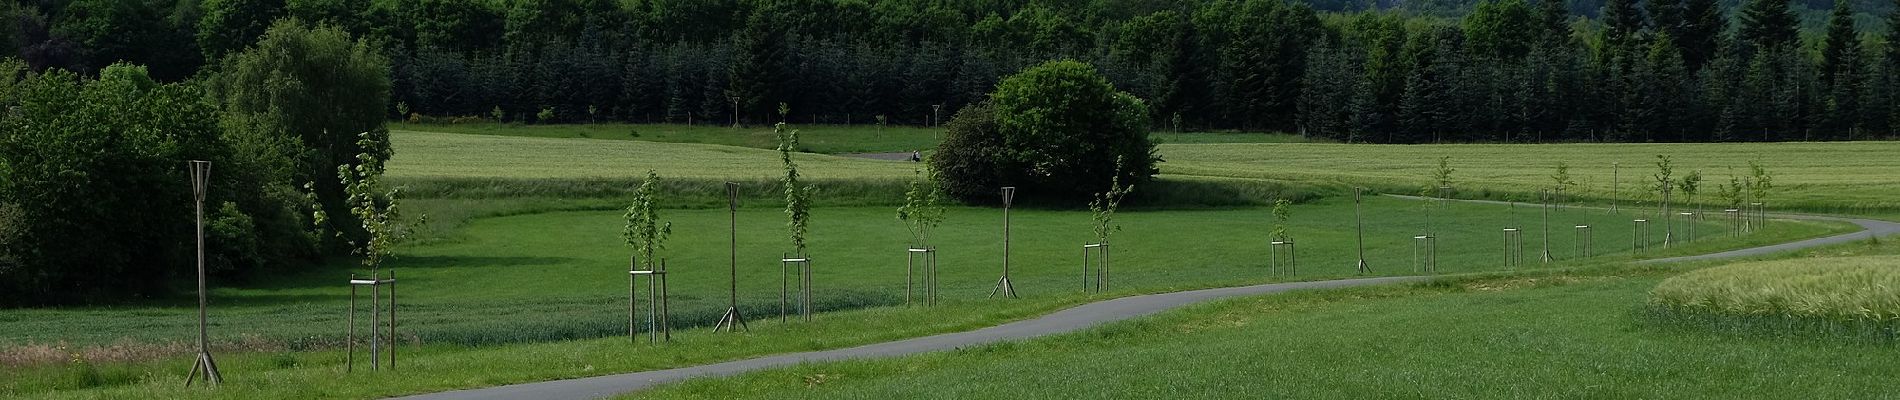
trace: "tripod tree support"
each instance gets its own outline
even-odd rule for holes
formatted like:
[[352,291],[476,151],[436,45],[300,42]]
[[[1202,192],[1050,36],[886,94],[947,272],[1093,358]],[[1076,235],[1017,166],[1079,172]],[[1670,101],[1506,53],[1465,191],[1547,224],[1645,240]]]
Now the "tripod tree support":
[[1371,273],[1371,269],[1365,258],[1363,224],[1363,219],[1361,209],[1363,188],[1355,187],[1354,190],[1355,214],[1357,237],[1357,251],[1358,255],[1357,268],[1357,273],[1363,275]]
[[196,231],[197,278],[199,305],[198,337],[197,341],[198,353],[192,370],[185,385],[190,386],[196,378],[202,374],[204,380],[210,384],[216,385],[222,383],[222,378],[215,361],[208,349],[207,318],[207,288],[204,246],[205,242],[203,218],[203,205],[208,186],[208,179],[212,162],[195,160],[189,162],[195,205]]
[[718,332],[723,329],[728,332],[734,332],[738,329],[750,330],[737,306],[736,293],[736,210],[738,206],[738,184],[733,182],[725,182],[725,187],[728,195],[730,222],[729,228],[730,238],[730,270],[729,281],[730,305],[714,326],[714,332]]
[[1010,236],[1009,213],[1016,191],[1016,187],[1002,187],[1001,192],[1003,203],[1003,231],[1004,235],[1003,272],[1001,277],[988,297],[994,298],[999,292],[1007,298],[1019,298],[1010,280]]

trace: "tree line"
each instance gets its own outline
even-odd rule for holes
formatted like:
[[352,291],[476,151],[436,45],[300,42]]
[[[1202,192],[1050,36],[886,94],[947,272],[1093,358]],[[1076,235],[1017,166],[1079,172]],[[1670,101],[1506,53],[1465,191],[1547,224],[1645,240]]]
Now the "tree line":
[[392,68],[388,117],[469,117],[536,124],[604,121],[762,124],[771,122],[930,125],[985,97],[1000,77],[1050,59],[1076,59],[1098,67],[1113,84],[1150,103],[1155,129],[1284,131],[1357,142],[1834,140],[1891,136],[1895,128],[1892,71],[1900,60],[1891,32],[1867,13],[1880,11],[1893,21],[1892,4],[1837,2],[1820,30],[1801,30],[1813,0],[1602,0],[1485,0],[1478,2],[1306,2],[1279,0],[410,0],[44,0],[4,6],[7,40],[32,67],[93,71],[116,60],[148,65],[162,82],[201,75],[227,54],[245,48],[275,19],[294,18],[371,38]]
[[[390,85],[388,63],[378,48],[337,28],[313,28],[292,19],[267,27],[260,40],[222,59],[216,68],[187,81],[160,82],[161,68],[114,62],[87,76],[60,68],[36,70],[17,58],[0,59],[0,140],[0,306],[93,303],[165,296],[189,271],[194,259],[193,185],[185,168],[189,159],[213,162],[203,203],[207,270],[220,278],[239,279],[311,265],[323,256],[365,247],[367,260],[388,248],[383,210],[395,204],[372,191],[381,189],[338,176],[341,167],[351,179],[375,171],[390,154],[385,126]],[[361,224],[363,215],[377,218]]]

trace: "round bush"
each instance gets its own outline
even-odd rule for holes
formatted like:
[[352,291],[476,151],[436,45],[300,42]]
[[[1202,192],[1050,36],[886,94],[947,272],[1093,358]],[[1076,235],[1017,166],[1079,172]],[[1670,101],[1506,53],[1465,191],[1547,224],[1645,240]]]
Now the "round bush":
[[1136,97],[1117,90],[1087,64],[1068,60],[1045,63],[1004,79],[987,102],[970,106],[957,113],[932,161],[945,192],[967,201],[996,202],[998,186],[1019,186],[1022,196],[1065,201],[1082,200],[1109,187],[1112,178],[1119,175],[1124,184],[1142,184],[1157,172],[1154,145],[1147,137],[1149,122],[1147,107]]

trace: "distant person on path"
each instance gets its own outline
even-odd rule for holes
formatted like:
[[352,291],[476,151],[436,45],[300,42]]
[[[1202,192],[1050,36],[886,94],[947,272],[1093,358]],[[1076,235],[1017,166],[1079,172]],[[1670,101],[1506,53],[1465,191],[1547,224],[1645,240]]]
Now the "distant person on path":
[[910,158],[910,161],[914,162],[918,162],[921,161],[921,152],[919,151],[913,151],[913,153]]

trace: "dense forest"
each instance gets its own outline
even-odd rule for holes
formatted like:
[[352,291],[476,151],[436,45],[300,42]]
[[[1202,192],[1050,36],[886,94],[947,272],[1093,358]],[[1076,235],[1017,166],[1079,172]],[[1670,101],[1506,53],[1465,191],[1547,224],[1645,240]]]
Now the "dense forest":
[[1001,76],[1050,59],[1072,58],[1094,65],[1118,87],[1148,101],[1157,129],[1284,131],[1351,141],[1409,143],[1443,141],[1652,141],[1833,140],[1891,136],[1900,54],[1886,28],[1895,6],[1885,1],[1820,3],[1815,0],[1487,0],[1481,1],[1313,0],[628,0],[39,0],[5,6],[5,40],[33,69],[60,68],[91,74],[118,60],[148,66],[156,80],[175,81],[206,75],[224,57],[249,45],[275,20],[289,18],[337,27],[375,42],[392,64],[390,118],[478,118],[530,123],[609,121],[719,123],[775,121],[782,102],[794,123],[932,124],[989,93]]

